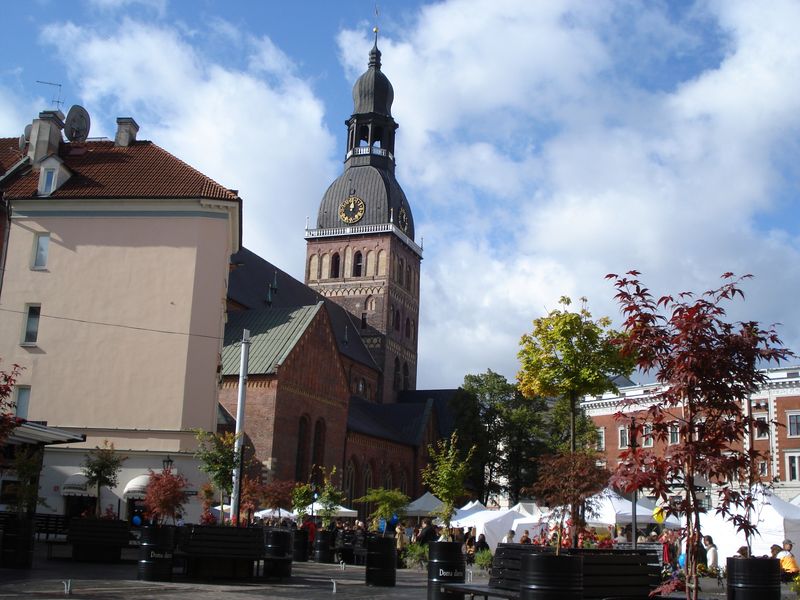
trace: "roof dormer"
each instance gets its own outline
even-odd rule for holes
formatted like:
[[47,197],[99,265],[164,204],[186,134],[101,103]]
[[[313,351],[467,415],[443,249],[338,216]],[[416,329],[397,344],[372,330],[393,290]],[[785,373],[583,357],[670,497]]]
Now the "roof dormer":
[[39,173],[39,178],[37,190],[38,196],[43,197],[49,196],[58,189],[71,177],[72,173],[66,166],[61,158],[54,154],[44,158],[38,163]]

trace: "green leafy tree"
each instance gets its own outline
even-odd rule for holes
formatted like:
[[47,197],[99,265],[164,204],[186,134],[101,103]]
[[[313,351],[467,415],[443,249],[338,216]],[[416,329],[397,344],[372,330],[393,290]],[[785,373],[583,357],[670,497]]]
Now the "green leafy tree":
[[485,468],[489,447],[487,435],[487,429],[483,422],[480,402],[476,394],[462,386],[458,388],[447,404],[453,417],[455,430],[459,431],[459,449],[465,456],[471,447],[476,446],[470,462],[465,485],[477,497],[483,498],[485,494]]
[[235,450],[236,435],[230,432],[220,433],[213,433],[202,430],[196,430],[196,437],[198,441],[198,447],[194,456],[201,462],[199,469],[207,474],[209,478],[219,493],[220,509],[220,523],[224,522],[224,512],[223,508],[225,497],[231,495],[233,483],[232,484],[233,473],[239,461],[239,454]]
[[323,468],[320,469],[323,479],[320,493],[318,501],[320,506],[319,514],[323,522],[323,526],[327,527],[335,515],[338,507],[343,503],[346,496],[339,486],[334,483],[334,479],[336,474],[336,469],[334,466],[329,473]]
[[442,501],[442,507],[437,513],[442,519],[449,533],[450,521],[456,509],[456,503],[465,493],[465,481],[469,468],[469,463],[475,450],[474,446],[464,455],[459,451],[458,434],[454,431],[449,440],[438,440],[435,444],[428,446],[429,462],[421,472],[423,483],[430,489],[432,493]]
[[[570,424],[572,417],[572,408],[568,398],[562,397],[555,400],[546,415],[546,425],[544,429],[544,442],[551,452],[564,452],[569,451],[571,446],[570,433]],[[593,421],[580,406],[575,406],[575,430],[576,448],[593,449],[597,443],[597,428]]]
[[16,480],[11,485],[10,491],[13,500],[9,505],[10,510],[15,511],[21,515],[25,513],[35,513],[37,505],[47,506],[43,498],[39,496],[39,478],[42,467],[43,455],[43,448],[22,445],[14,447],[13,469],[16,475]]
[[408,504],[410,499],[398,489],[372,488],[368,490],[366,495],[355,500],[355,502],[367,503],[375,507],[370,516],[373,525],[373,529],[377,530],[381,519],[385,521],[387,525],[382,535],[386,536],[389,529],[388,524],[394,515],[402,516],[402,509]]
[[291,492],[291,504],[292,510],[297,514],[299,522],[303,521],[308,513],[306,512],[309,505],[311,505],[314,499],[314,494],[312,486],[308,483],[296,483]]
[[82,471],[87,480],[87,485],[96,486],[97,490],[96,517],[100,519],[101,513],[100,491],[103,487],[112,488],[118,484],[118,478],[123,462],[128,458],[119,455],[115,450],[113,443],[104,440],[103,445],[89,451],[83,463]]

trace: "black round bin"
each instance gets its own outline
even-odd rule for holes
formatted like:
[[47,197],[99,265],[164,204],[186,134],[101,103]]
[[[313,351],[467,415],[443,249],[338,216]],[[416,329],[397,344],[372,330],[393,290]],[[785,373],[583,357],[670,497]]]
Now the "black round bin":
[[779,560],[771,558],[738,558],[728,557],[727,562],[727,600],[779,600],[781,596],[781,573]]
[[536,553],[522,554],[520,572],[520,600],[583,600],[583,557],[579,555],[559,555]]
[[306,530],[302,529],[295,529],[293,532],[293,562],[308,562],[308,534]]
[[465,594],[448,591],[441,589],[442,584],[465,582],[465,560],[461,548],[461,544],[457,542],[430,542],[429,547],[427,600],[463,600]]
[[141,528],[138,568],[138,579],[148,581],[171,581],[173,569],[173,554],[175,546],[175,526],[146,526]]
[[390,587],[395,586],[396,580],[396,540],[392,537],[369,536],[367,539],[366,558],[365,581],[367,585]]
[[314,560],[318,563],[329,563],[333,562],[332,539],[332,532],[325,530],[317,530],[314,545]]

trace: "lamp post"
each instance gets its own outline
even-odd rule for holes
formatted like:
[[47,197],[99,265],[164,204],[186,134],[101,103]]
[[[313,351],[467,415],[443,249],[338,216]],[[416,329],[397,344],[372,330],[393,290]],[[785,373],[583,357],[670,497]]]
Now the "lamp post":
[[171,470],[173,466],[174,462],[168,454],[166,458],[162,460],[162,466],[164,471],[171,471]]
[[[638,489],[634,488],[633,494],[632,513],[632,519],[631,524],[632,530],[631,534],[633,549],[637,549],[637,513]],[[635,416],[631,416],[630,419],[631,423],[630,428],[630,436],[629,445],[634,455],[637,447],[636,426],[636,420]]]

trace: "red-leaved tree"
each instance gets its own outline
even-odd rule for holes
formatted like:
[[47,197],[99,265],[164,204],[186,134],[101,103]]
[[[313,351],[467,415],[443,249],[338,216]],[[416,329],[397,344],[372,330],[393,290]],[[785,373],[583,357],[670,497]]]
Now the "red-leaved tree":
[[273,510],[286,509],[292,505],[292,492],[296,484],[296,481],[282,480],[274,480],[264,485],[264,505]]
[[[620,453],[620,462],[611,480],[612,485],[627,492],[646,487],[668,505],[667,514],[683,514],[685,525],[682,533],[686,543],[686,598],[697,599],[697,549],[699,541],[699,514],[704,511],[697,486],[697,477],[720,483],[730,481],[752,466],[757,453],[743,444],[748,432],[756,424],[744,407],[766,378],[761,365],[782,360],[792,355],[782,345],[773,327],[764,328],[755,322],[727,322],[724,305],[744,295],[740,287],[742,281],[751,276],[735,277],[730,272],[723,275],[724,284],[697,297],[688,292],[656,299],[639,279],[639,272],[631,271],[624,276],[608,275],[616,287],[616,298],[623,312],[625,335],[618,340],[623,353],[635,357],[640,370],[654,374],[661,387],[652,397],[653,403],[634,420],[634,435],[647,421],[650,435],[666,447],[662,452],[636,446]],[[731,513],[731,503],[744,502],[743,498],[724,494],[720,496],[721,511]],[[670,430],[677,430],[678,443],[666,444]],[[673,581],[656,591],[663,592],[678,588],[679,584]],[[753,533],[753,524],[740,522],[736,527]],[[631,415],[619,415],[629,421]]]
[[19,425],[21,421],[16,415],[14,410],[15,406],[11,398],[13,391],[15,382],[19,375],[21,369],[19,365],[14,364],[10,371],[6,371],[0,370],[0,448],[4,445],[6,440],[14,429]]
[[163,525],[171,518],[174,525],[178,515],[182,513],[184,505],[188,500],[186,489],[188,482],[187,478],[182,475],[174,474],[170,468],[166,468],[159,472],[149,471],[150,475],[144,501],[146,509],[150,517],[156,520],[159,524]]

